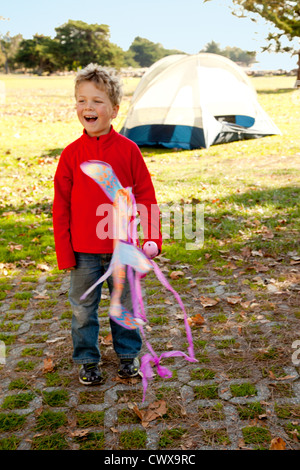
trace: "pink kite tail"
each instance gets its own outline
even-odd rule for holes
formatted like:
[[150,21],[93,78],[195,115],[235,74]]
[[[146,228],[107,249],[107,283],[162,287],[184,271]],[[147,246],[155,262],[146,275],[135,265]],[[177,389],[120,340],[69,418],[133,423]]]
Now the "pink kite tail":
[[154,375],[151,364],[152,362],[156,368],[159,376],[163,378],[172,378],[172,371],[165,367],[160,365],[160,361],[164,358],[173,357],[183,357],[190,362],[194,362],[197,360],[190,357],[182,351],[172,351],[163,353],[158,357],[148,343],[147,345],[152,350],[152,354],[148,353],[143,356],[141,360],[141,365],[140,370],[142,375],[143,393],[143,402],[145,398],[148,385],[148,381],[152,379]]
[[192,336],[190,327],[187,320],[187,315],[183,304],[181,299],[179,295],[172,287],[166,279],[165,277],[157,265],[153,260],[150,260],[151,263],[153,267],[155,273],[157,277],[160,281],[168,290],[172,292],[181,308],[184,313],[184,320],[186,331],[189,346],[188,349],[189,354],[192,359],[195,359],[194,352]]

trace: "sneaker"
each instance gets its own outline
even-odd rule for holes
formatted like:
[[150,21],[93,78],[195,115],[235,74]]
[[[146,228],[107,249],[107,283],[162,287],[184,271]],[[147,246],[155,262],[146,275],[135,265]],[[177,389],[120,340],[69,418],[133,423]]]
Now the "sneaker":
[[137,376],[139,373],[139,366],[140,366],[138,358],[131,358],[129,359],[121,359],[120,361],[120,365],[118,371],[118,376],[121,378],[129,378]]
[[97,364],[93,363],[89,363],[91,364],[84,364],[80,370],[79,375],[79,382],[85,385],[96,385],[102,382],[103,378]]

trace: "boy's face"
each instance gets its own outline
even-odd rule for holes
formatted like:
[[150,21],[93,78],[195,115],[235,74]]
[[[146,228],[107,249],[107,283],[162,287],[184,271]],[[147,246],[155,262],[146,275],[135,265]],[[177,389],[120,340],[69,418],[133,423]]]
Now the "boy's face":
[[113,119],[118,115],[119,106],[113,106],[106,91],[98,88],[94,82],[90,81],[84,81],[78,85],[76,96],[76,109],[79,120],[86,130],[87,134],[92,137],[103,135],[109,133],[112,119]]

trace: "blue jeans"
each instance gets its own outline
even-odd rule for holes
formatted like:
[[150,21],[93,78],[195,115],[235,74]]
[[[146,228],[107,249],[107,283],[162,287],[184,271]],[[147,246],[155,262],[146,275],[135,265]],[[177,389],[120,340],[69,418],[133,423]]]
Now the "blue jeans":
[[[101,297],[102,284],[99,284],[84,300],[80,300],[80,298],[90,286],[94,284],[107,270],[111,259],[112,254],[99,254],[81,253],[75,252],[76,262],[76,268],[71,271],[71,279],[69,295],[69,300],[71,304],[73,313],[72,320],[73,361],[78,364],[99,363],[101,356],[99,348],[99,327],[98,310]],[[125,328],[110,320],[111,329],[114,349],[119,358],[133,358],[137,356],[141,350],[142,342],[139,329],[130,330]],[[130,311],[132,311],[131,293],[129,287],[129,281],[126,279],[121,298],[122,305]],[[111,294],[113,287],[113,281],[111,275],[107,280],[109,291]]]

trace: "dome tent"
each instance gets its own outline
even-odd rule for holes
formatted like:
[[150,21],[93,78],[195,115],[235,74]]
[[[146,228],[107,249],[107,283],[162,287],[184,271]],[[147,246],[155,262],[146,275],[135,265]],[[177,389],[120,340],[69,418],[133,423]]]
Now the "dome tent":
[[244,71],[232,61],[216,54],[200,53],[196,55],[174,55],[168,56],[158,61],[149,68],[142,78],[133,95],[125,122],[120,132],[140,146],[154,146],[161,145],[168,148],[180,148],[184,149],[207,148],[213,145],[237,140],[259,138],[267,135],[282,134],[258,103],[256,92]]

